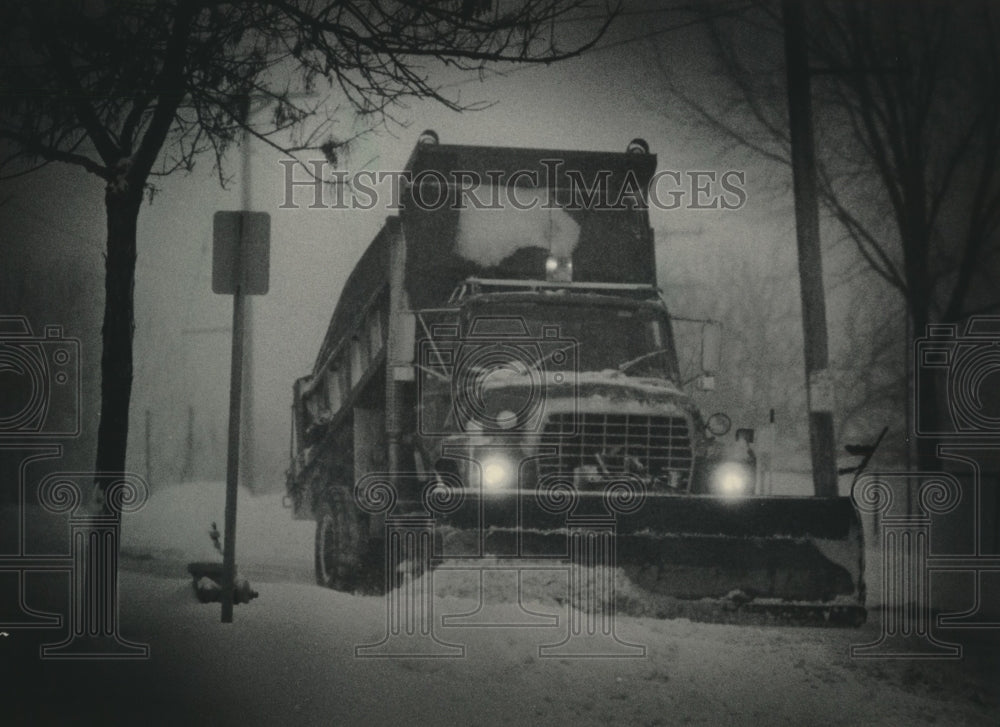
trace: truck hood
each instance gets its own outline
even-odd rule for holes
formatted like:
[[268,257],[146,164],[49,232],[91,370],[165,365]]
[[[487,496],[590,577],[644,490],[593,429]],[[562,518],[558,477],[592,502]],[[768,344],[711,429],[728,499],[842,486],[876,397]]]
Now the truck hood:
[[[629,376],[617,370],[606,370],[593,372],[545,372],[545,409],[551,412],[571,410],[583,412],[603,412],[692,416],[695,408],[689,396],[673,383],[662,379]],[[494,375],[482,382],[484,390],[496,392],[524,388],[538,383],[531,377],[512,373],[508,375]]]

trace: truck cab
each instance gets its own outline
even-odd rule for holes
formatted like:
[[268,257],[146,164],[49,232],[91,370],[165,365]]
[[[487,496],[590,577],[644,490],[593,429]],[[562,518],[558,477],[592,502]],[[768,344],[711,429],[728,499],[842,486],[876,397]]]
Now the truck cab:
[[[654,287],[628,284],[586,284],[469,279],[456,292],[453,309],[417,315],[422,336],[415,341],[418,397],[415,453],[422,466],[459,475],[463,481],[481,481],[485,490],[494,493],[534,487],[544,477],[630,474],[651,490],[681,495],[707,493],[724,486],[709,476],[711,460],[723,456],[681,379],[670,318]],[[729,495],[748,494],[754,482],[749,467],[743,480],[724,482]],[[739,463],[752,466],[747,450]]]

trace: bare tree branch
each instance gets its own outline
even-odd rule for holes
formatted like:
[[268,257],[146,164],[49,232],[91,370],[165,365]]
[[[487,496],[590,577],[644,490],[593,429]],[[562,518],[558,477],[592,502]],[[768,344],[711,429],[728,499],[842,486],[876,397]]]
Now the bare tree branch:
[[[577,24],[567,30],[562,24],[584,8],[594,15],[593,0],[506,0],[494,3],[463,0],[145,0],[103,3],[24,0],[0,5],[0,138],[11,148],[0,161],[17,175],[52,161],[78,165],[106,181],[104,198],[107,226],[101,365],[101,404],[95,472],[124,472],[133,370],[134,300],[137,222],[145,192],[154,192],[150,178],[192,169],[197,159],[207,154],[224,185],[226,152],[247,135],[292,156],[318,145],[328,151],[345,148],[353,135],[337,140],[329,133],[331,117],[322,118],[318,107],[292,100],[298,90],[310,95],[324,83],[365,131],[394,121],[394,112],[411,98],[432,99],[453,110],[478,107],[446,94],[433,77],[447,67],[479,73],[495,62],[551,63],[592,49],[614,18],[619,0],[608,0],[606,11],[588,27]],[[274,110],[268,122],[256,121],[245,110],[244,100],[261,98]],[[302,131],[314,116],[320,120],[310,133]]]
[[[917,0],[906,4],[834,0],[817,0],[807,5],[813,27],[808,41],[817,72],[814,87],[819,187],[824,208],[842,227],[863,261],[903,296],[917,328],[937,314],[955,321],[968,313],[963,307],[989,248],[1000,244],[1000,177],[1000,63],[994,5],[973,0],[959,6],[938,0]],[[752,10],[733,16],[719,15],[720,2],[692,9],[693,16],[702,18],[725,93],[706,95],[680,88],[675,74],[658,52],[654,58],[668,94],[681,102],[696,124],[726,141],[773,162],[788,164],[783,87],[774,79],[783,62],[771,46],[759,40],[762,25],[781,33],[781,17],[775,3],[763,0]],[[858,180],[878,181],[869,194],[858,194]],[[881,230],[889,213],[894,230]]]

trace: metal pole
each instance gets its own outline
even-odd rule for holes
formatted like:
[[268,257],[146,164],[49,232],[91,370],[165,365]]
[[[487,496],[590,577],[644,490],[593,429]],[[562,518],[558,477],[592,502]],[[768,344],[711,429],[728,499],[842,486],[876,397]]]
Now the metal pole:
[[222,623],[232,623],[233,605],[233,589],[235,577],[235,539],[239,467],[243,349],[244,298],[239,285],[234,296],[229,417],[229,436],[227,457],[226,495],[224,529],[222,613]]
[[236,284],[233,302],[232,345],[230,387],[225,512],[224,519],[223,575],[221,619],[223,623],[231,623],[233,616],[233,592],[235,577],[235,540],[240,454],[241,420],[241,405],[245,300],[242,290],[242,259],[243,223],[241,218],[238,240],[239,253],[236,257],[234,273]]
[[798,255],[804,336],[804,346],[812,465],[815,496],[838,496],[832,408],[832,384],[828,363],[827,333],[815,171],[815,157],[812,123],[809,62],[802,0],[783,0],[787,85]]

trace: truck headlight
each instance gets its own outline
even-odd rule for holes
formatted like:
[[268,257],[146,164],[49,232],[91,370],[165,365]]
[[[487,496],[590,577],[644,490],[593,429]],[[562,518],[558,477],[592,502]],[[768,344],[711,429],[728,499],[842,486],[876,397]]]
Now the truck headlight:
[[728,497],[739,497],[749,495],[752,490],[754,481],[753,470],[745,464],[734,462],[725,462],[715,468],[712,475],[712,490],[718,494]]
[[494,419],[497,427],[504,430],[510,429],[516,426],[518,422],[518,417],[516,413],[510,410],[506,409],[500,412]]
[[505,457],[494,455],[483,460],[481,465],[483,489],[487,491],[495,491],[507,488],[512,484],[515,470],[512,462]]
[[573,278],[573,267],[572,258],[568,257],[563,257],[549,256],[546,261],[546,280],[550,282],[572,282]]

